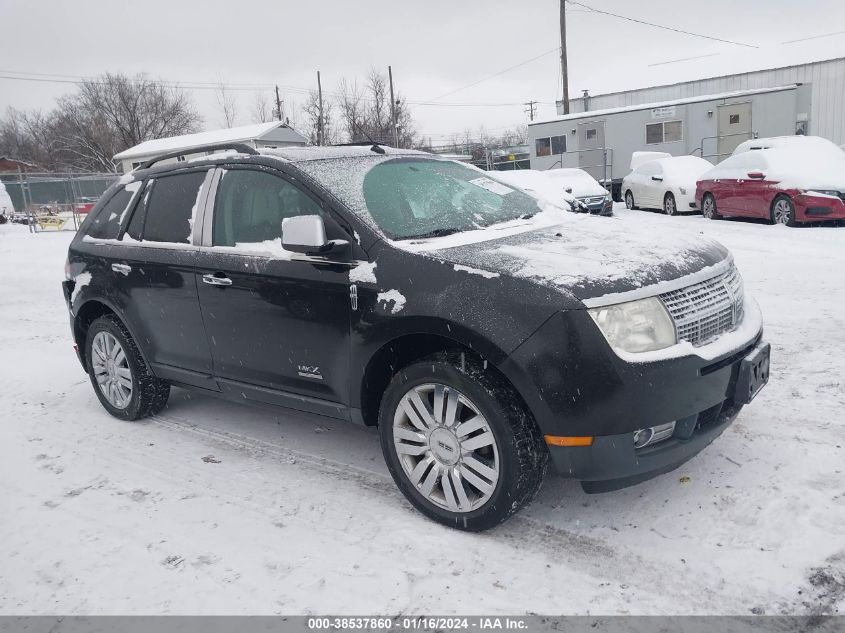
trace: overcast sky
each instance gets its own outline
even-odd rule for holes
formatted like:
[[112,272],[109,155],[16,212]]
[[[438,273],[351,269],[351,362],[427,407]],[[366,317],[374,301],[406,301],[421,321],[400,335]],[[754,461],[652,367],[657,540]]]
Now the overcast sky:
[[[286,104],[303,101],[305,90],[316,87],[316,70],[322,71],[324,92],[333,92],[340,77],[362,78],[373,65],[384,70],[392,64],[397,89],[409,101],[419,131],[435,140],[481,125],[493,132],[528,121],[521,102],[537,99],[540,118],[555,115],[554,100],[561,97],[560,64],[556,51],[466,89],[461,88],[559,46],[558,0],[226,0],[62,1],[0,0],[0,41],[4,52],[0,75],[14,71],[69,76],[91,76],[108,71],[129,73],[146,72],[152,77],[183,82],[229,82],[233,84],[279,84]],[[845,56],[845,0],[650,0],[583,0],[590,7],[758,47],[752,48],[692,37],[626,21],[573,6],[568,9],[570,92],[575,97],[583,88],[598,93],[841,56]],[[49,109],[57,96],[73,90],[73,84],[0,79],[0,107]],[[191,91],[208,129],[220,127],[222,119],[211,90]],[[239,123],[250,124],[254,90],[239,91]],[[783,43],[837,32],[841,33],[799,42]]]

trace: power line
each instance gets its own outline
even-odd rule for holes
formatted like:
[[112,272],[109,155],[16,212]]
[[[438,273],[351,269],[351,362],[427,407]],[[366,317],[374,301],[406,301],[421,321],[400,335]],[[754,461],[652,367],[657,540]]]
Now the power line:
[[[98,85],[106,85],[95,78],[82,76],[0,70],[0,79],[81,85],[87,83]],[[172,80],[148,80],[150,84],[166,87],[178,87],[190,90],[219,90],[221,86],[229,90],[254,91],[266,89],[272,91],[277,84],[240,84],[204,82],[193,81],[183,82]],[[520,102],[481,103],[465,102],[438,102],[405,100],[406,104],[423,107],[514,107],[524,105]],[[278,86],[290,92],[309,93],[314,89],[280,84]],[[339,97],[340,93],[324,90],[324,94]],[[365,101],[373,101],[373,99],[361,97]],[[33,75],[31,76],[13,76],[9,73],[17,75]],[[540,102],[548,105],[552,102]]]
[[781,42],[781,44],[789,44],[807,41],[817,39],[839,35],[845,34],[845,31],[836,32],[811,36],[799,39],[792,40]]
[[687,61],[699,59],[708,57],[719,56],[719,53],[710,53],[712,54],[707,54],[690,57],[676,59],[664,61],[648,64],[649,67],[659,66],[664,65]]
[[714,37],[654,23],[639,19],[621,15],[592,7],[576,0],[566,0],[567,4],[580,6],[593,12],[640,24],[691,36],[749,48],[759,48],[758,46],[741,42]]
[[490,75],[466,85],[438,96],[428,101],[435,101],[447,96],[451,95],[469,88],[525,65],[550,54],[560,52],[560,45],[554,48],[529,59],[523,61]]

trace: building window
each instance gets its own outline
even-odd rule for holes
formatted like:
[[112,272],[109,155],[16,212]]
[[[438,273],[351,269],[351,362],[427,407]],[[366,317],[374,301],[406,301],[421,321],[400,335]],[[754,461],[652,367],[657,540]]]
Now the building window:
[[536,154],[538,157],[547,156],[551,155],[551,142],[550,138],[539,138],[535,140],[536,150]]
[[595,128],[590,128],[586,130],[586,140],[592,140],[596,139],[597,135],[597,129]]
[[561,154],[566,152],[566,138],[563,134],[559,136],[556,136],[536,139],[535,144],[537,157]]
[[646,144],[657,144],[681,141],[683,139],[682,130],[682,121],[667,121],[665,122],[646,124]]
[[729,124],[739,124],[740,120],[740,115],[738,114],[731,114],[729,117]]

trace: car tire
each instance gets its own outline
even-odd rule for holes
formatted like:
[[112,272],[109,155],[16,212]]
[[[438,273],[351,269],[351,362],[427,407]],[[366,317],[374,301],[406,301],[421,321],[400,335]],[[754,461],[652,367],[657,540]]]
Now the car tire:
[[103,407],[113,416],[125,420],[137,420],[160,412],[166,404],[170,394],[170,384],[154,376],[124,324],[115,315],[104,315],[93,321],[89,327],[86,338],[86,363],[90,379],[95,392]]
[[677,214],[677,206],[675,198],[672,192],[668,192],[664,197],[663,206],[663,210],[665,214],[669,216],[673,216]]
[[626,208],[630,210],[637,210],[632,192],[629,189],[625,194],[625,200]]
[[[397,486],[414,507],[428,517],[444,525],[467,531],[482,531],[498,525],[531,501],[539,490],[548,466],[548,451],[538,427],[512,387],[484,362],[462,353],[439,353],[403,368],[394,375],[383,396],[379,414],[379,426],[382,449],[389,470]],[[420,404],[426,412],[420,415]]]
[[770,211],[770,220],[772,224],[782,224],[794,228],[797,224],[795,216],[795,209],[794,204],[788,196],[784,195],[779,195],[773,200]]
[[715,197],[710,192],[704,195],[702,202],[702,214],[704,218],[712,220],[717,220],[721,217],[718,213]]

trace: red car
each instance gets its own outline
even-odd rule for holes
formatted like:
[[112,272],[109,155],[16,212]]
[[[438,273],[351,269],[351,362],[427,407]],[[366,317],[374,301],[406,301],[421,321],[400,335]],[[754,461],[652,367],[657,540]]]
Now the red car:
[[789,147],[775,147],[768,149],[756,149],[734,154],[703,175],[696,185],[696,201],[704,216],[710,219],[725,217],[743,217],[767,219],[771,222],[793,226],[799,223],[845,219],[845,153],[836,148],[836,152],[822,152],[794,145]]

